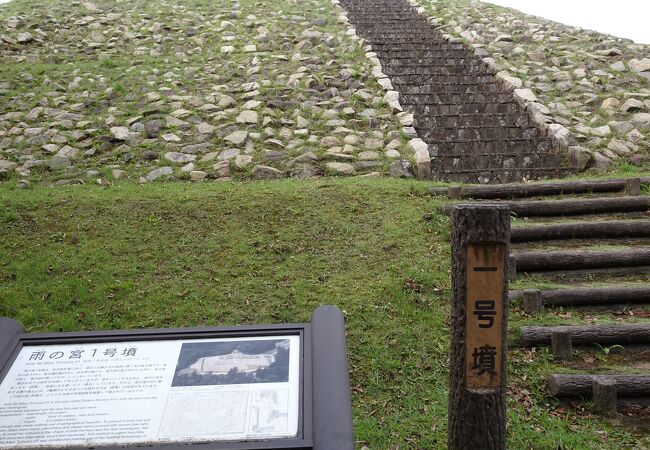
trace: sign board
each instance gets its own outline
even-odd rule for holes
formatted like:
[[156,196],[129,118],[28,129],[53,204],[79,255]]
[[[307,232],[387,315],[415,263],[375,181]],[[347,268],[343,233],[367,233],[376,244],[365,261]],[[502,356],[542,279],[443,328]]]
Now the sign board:
[[299,336],[285,336],[235,338],[52,345],[23,347],[0,387],[0,450],[19,447],[31,448],[46,445],[74,446],[87,445],[234,440],[297,436],[299,389]]
[[501,373],[503,353],[503,308],[505,249],[505,245],[497,243],[476,243],[467,245],[467,262],[466,329],[466,341],[465,354],[466,370],[466,389],[495,389],[501,387],[503,382],[503,377]]
[[451,334],[451,350],[449,368],[449,388],[447,448],[451,450],[475,449],[490,450],[505,450],[507,442],[506,423],[506,397],[507,329],[508,307],[507,300],[508,284],[507,273],[510,236],[510,208],[504,204],[474,203],[452,206],[452,298],[450,324]]
[[[315,392],[323,389],[344,392],[336,407],[351,409],[347,376],[347,355],[328,351],[329,343],[315,345],[314,330],[327,330],[330,319],[343,316],[334,308],[314,313],[312,323],[245,327],[36,334],[16,333],[10,341],[0,332],[0,449],[73,448],[140,446],[163,449],[196,444],[202,449],[287,448],[322,448],[313,432],[315,422],[327,422],[322,427],[334,426],[345,437],[342,448],[353,448],[351,413],[343,415],[344,422],[314,407]],[[324,359],[332,365],[344,364],[346,379],[325,373],[329,380],[313,375],[315,359]],[[337,386],[326,386],[335,377]],[[8,320],[0,318],[0,326]]]

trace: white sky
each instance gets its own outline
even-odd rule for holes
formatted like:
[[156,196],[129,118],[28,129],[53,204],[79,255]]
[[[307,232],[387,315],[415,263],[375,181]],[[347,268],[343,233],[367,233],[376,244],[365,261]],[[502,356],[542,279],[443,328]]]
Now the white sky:
[[617,36],[632,39],[637,43],[650,44],[650,0],[512,0],[482,0],[486,2],[517,9],[523,12],[558,22]]

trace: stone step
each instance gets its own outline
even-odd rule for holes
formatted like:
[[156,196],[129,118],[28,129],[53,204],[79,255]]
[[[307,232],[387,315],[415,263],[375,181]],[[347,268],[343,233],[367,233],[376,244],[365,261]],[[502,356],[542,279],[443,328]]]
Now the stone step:
[[436,51],[441,52],[462,50],[467,53],[469,51],[461,44],[450,44],[445,41],[441,41],[437,39],[430,39],[429,36],[425,36],[421,34],[417,34],[407,35],[403,32],[399,35],[399,39],[393,39],[389,42],[388,40],[384,41],[387,43],[378,43],[373,45],[373,51],[391,50],[397,47],[403,46],[405,49],[409,49],[411,43],[420,44],[425,44],[423,43],[431,44],[432,40],[438,43]]
[[512,114],[516,113],[518,109],[518,105],[514,102],[506,103],[478,103],[478,102],[463,104],[455,103],[441,104],[433,97],[426,99],[427,103],[420,103],[409,101],[408,96],[400,96],[400,103],[404,105],[412,104],[415,114],[423,114],[435,116],[448,116],[465,115],[488,114]]
[[[468,67],[476,67],[485,68],[485,63],[479,59],[469,58],[443,58],[432,55],[432,52],[422,54],[424,58],[430,59],[429,65],[402,65],[398,67],[392,66],[394,75],[411,75],[435,73],[435,70],[445,66],[454,67],[463,66],[463,68]],[[407,58],[414,58],[411,54],[416,52],[409,49]],[[385,55],[389,58],[395,58],[398,56],[390,55]]]
[[472,142],[476,140],[483,141],[499,141],[513,139],[519,139],[529,141],[534,139],[541,138],[540,132],[537,128],[531,127],[524,128],[518,127],[493,127],[471,128],[439,128],[435,129],[414,127],[423,140],[433,143],[448,142]]
[[515,118],[506,114],[500,115],[485,115],[441,116],[436,117],[419,115],[414,118],[414,126],[416,129],[429,128],[474,128],[497,127],[525,126],[529,125],[527,117]]
[[[507,104],[509,103],[516,104],[509,93],[499,92],[466,92],[471,90],[466,87],[463,89],[449,85],[442,85],[439,92],[434,94],[413,94],[406,92],[400,95],[400,103],[404,104],[423,105],[467,104],[478,103],[490,103]],[[422,87],[409,87],[408,91],[422,89]],[[446,92],[447,89],[451,90],[456,92]]]
[[477,141],[457,142],[452,142],[433,144],[428,145],[437,151],[437,156],[470,157],[477,154],[508,155],[545,153],[554,154],[556,153],[549,141],[545,139],[532,141],[517,140],[482,142]]
[[503,169],[497,170],[487,170],[475,169],[473,170],[438,172],[438,179],[442,181],[481,184],[500,184],[519,181],[523,179],[552,178],[563,176],[571,172],[567,169],[563,169],[544,166],[545,167]]
[[[454,75],[444,75],[450,79],[443,82],[437,82],[431,79],[436,76],[428,75],[405,75],[393,76],[389,73],[386,73],[390,78],[394,88],[404,95],[433,95],[440,94],[445,95],[458,94],[471,99],[471,96],[477,94],[492,95],[487,101],[512,102],[512,96],[510,93],[504,94],[500,84],[492,82],[461,82],[457,83],[453,81]],[[439,101],[444,102],[444,97]],[[479,101],[486,101],[482,99]]]
[[406,87],[416,84],[420,86],[417,92],[422,92],[423,86],[426,90],[426,85],[429,85],[431,90],[436,85],[461,86],[465,88],[468,86],[475,86],[479,91],[490,92],[497,92],[500,88],[500,84],[494,81],[494,76],[487,74],[460,74],[438,73],[414,74],[400,74],[392,73],[391,65],[384,68],[384,72],[389,75],[394,86],[403,84]]
[[474,155],[471,161],[466,158],[442,157],[438,157],[436,161],[440,168],[447,172],[454,172],[496,170],[500,170],[506,168],[517,168],[530,169],[540,167],[544,167],[548,162],[548,156],[538,154],[501,155],[485,154],[487,155]]
[[[372,50],[381,58],[384,57],[402,59],[404,64],[409,64],[409,61],[415,59],[417,64],[417,60],[424,60],[425,63],[433,63],[439,60],[469,59],[473,57],[472,53],[465,51],[462,53],[456,53],[452,50],[438,50],[424,49],[416,50],[413,45],[405,43],[396,43],[396,44],[384,47],[373,46]],[[431,40],[427,40],[427,45],[431,45]],[[487,65],[483,61],[479,60],[483,65]]]

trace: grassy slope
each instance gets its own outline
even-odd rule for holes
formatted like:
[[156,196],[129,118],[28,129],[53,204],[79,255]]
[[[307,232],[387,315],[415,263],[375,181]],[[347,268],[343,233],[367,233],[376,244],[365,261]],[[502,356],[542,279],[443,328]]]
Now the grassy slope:
[[[27,191],[13,190],[9,184],[0,188],[0,314],[17,318],[32,332],[122,328],[241,324],[308,320],[312,309],[324,302],[338,305],[346,314],[356,435],[361,448],[445,448],[446,433],[449,284],[449,219],[436,213],[426,221],[423,217],[441,203],[424,196],[426,184],[384,179],[319,180],[319,181],[236,184],[155,184],[144,186],[124,184],[105,189],[89,186],[51,189],[40,187]],[[591,416],[562,408],[544,396],[542,375],[551,370],[548,355],[514,350],[510,357],[509,436],[510,448],[634,448],[648,448],[649,436],[633,436]]]

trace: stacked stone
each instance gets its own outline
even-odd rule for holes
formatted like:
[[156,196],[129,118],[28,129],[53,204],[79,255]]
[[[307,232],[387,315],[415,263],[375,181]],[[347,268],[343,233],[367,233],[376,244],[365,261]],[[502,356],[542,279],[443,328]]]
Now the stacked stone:
[[[6,68],[0,91],[0,180],[18,178],[22,185],[40,181],[61,184],[96,182],[104,185],[120,178],[147,182],[169,179],[200,181],[205,180],[304,178],[338,175],[381,175],[389,171],[396,176],[413,176],[413,153],[403,130],[408,119],[385,85],[385,76],[373,77],[378,68],[340,9],[325,0],[306,0],[299,2],[239,0],[192,5],[166,0],[156,0],[142,4],[108,0],[99,4],[53,0],[22,0],[0,8],[0,56]],[[29,29],[31,37],[20,34]]]
[[370,42],[399,96],[400,104],[414,116],[414,127],[418,135],[426,144],[432,160],[431,166],[434,177],[449,181],[499,183],[560,175],[560,147],[545,135],[534,120],[533,108],[526,108],[531,101],[529,94],[524,90],[512,92],[516,86],[509,86],[495,75],[489,64],[467,49],[460,40],[443,36],[426,18],[424,9],[400,0],[344,0],[342,3],[361,37]]
[[[402,127],[402,134],[409,139],[409,146],[417,168],[413,170],[410,159],[396,160],[390,166],[390,176],[407,178],[415,175],[423,180],[431,177],[431,159],[427,145],[418,135],[414,127],[414,118],[412,113],[405,112],[399,100],[399,92],[394,90],[391,80],[384,72],[381,62],[369,44],[364,47],[366,51],[365,55],[373,66],[372,75],[385,91],[383,102],[389,106],[396,115]],[[351,25],[346,11],[342,10],[339,0],[331,0],[333,5],[340,10],[339,22],[345,25],[347,29],[346,34],[355,40],[359,39],[363,43],[364,41],[357,36],[356,29]],[[397,158],[401,155],[393,149],[386,150],[386,156],[390,158]]]
[[502,82],[514,89],[525,89],[530,102],[531,116],[545,133],[567,150],[570,164],[577,169],[606,169],[616,164],[627,163],[645,166],[650,162],[650,144],[647,133],[650,127],[650,45],[636,44],[631,41],[526,15],[517,11],[474,0],[419,0],[431,17],[429,21],[448,37],[465,43],[496,72]]

